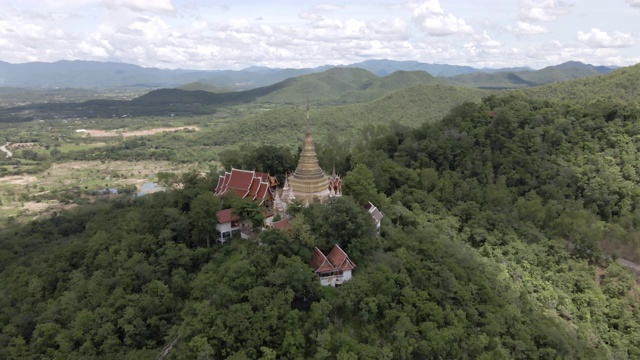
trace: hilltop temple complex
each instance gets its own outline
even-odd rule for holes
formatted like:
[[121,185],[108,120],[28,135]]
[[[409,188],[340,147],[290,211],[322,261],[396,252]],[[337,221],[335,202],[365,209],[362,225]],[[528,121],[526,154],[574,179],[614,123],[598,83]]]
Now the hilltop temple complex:
[[219,178],[215,191],[216,196],[224,196],[231,192],[241,198],[249,198],[259,203],[269,215],[278,214],[285,218],[287,205],[295,200],[299,200],[305,205],[315,202],[326,202],[330,197],[342,195],[342,179],[336,175],[334,169],[331,175],[326,175],[319,165],[309,122],[309,109],[307,104],[307,126],[298,164],[294,172],[286,176],[284,185],[282,189],[277,188],[278,184],[276,178],[265,173],[237,169],[233,169]]

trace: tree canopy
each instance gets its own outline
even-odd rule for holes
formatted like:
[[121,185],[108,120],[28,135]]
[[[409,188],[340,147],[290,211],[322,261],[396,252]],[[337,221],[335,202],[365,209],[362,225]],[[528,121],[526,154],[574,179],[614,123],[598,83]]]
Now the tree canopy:
[[[362,359],[462,358],[495,359],[627,359],[640,357],[640,290],[633,275],[616,263],[612,254],[638,261],[640,178],[637,163],[640,110],[634,105],[599,100],[585,106],[529,98],[521,94],[488,97],[481,104],[469,103],[455,108],[440,122],[411,129],[394,126],[365,129],[343,164],[354,164],[344,181],[353,195],[296,209],[292,231],[264,230],[255,238],[205,246],[210,224],[205,221],[220,204],[211,195],[211,180],[191,173],[181,178],[182,187],[138,198],[121,198],[63,211],[52,217],[3,227],[0,236],[0,358],[155,358],[171,342],[170,359],[274,358]],[[335,243],[341,244],[357,265],[352,279],[338,288],[322,287],[308,263],[313,245],[326,251]],[[362,208],[362,199],[377,194],[384,217],[380,236],[376,236],[371,216]],[[254,214],[251,203],[238,213]]]

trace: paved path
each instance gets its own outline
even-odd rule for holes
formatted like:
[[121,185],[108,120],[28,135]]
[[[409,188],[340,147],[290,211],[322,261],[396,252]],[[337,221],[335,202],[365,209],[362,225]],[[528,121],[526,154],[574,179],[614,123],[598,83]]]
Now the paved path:
[[12,152],[7,149],[7,147],[10,143],[8,142],[4,145],[0,146],[0,151],[2,151],[6,153],[6,158],[11,158],[12,156]]

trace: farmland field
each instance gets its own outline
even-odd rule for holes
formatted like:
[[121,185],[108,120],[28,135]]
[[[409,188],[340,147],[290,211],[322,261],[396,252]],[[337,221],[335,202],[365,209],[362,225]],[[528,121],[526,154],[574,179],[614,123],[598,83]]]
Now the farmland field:
[[191,168],[187,165],[178,165],[163,161],[140,161],[136,162],[120,161],[72,161],[61,163],[55,163],[48,169],[40,173],[24,175],[16,175],[0,177],[0,217],[16,216],[33,217],[65,207],[79,200],[91,201],[91,194],[98,190],[112,188],[135,190],[140,188],[143,183],[157,180],[157,172],[183,172]]

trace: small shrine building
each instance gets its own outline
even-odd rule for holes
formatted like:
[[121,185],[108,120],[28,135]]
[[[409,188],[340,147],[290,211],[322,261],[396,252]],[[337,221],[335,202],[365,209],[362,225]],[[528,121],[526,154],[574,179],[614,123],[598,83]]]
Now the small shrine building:
[[356,266],[350,259],[346,253],[336,244],[326,257],[319,248],[315,247],[309,262],[314,271],[320,278],[321,285],[326,286],[333,286],[340,285],[352,278],[352,271]]

